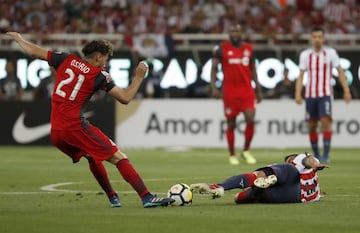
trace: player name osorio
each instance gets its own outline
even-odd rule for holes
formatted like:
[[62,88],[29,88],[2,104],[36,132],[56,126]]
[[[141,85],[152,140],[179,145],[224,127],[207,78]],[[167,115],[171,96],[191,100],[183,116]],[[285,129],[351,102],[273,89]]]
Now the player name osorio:
[[82,72],[87,73],[91,70],[90,69],[88,66],[87,67],[85,63],[78,61],[74,59],[71,62],[71,66],[75,67],[82,71]]

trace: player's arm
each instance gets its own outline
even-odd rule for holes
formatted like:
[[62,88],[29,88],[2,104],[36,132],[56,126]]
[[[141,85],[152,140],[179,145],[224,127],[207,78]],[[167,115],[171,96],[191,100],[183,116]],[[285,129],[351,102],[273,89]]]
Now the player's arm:
[[127,89],[122,89],[116,86],[115,86],[107,93],[121,103],[123,104],[127,104],[133,99],[137,92],[142,82],[147,71],[148,67],[145,62],[140,62],[136,68],[135,72],[135,76],[130,85]]
[[297,104],[302,104],[303,100],[302,95],[303,82],[304,72],[305,72],[304,70],[300,70],[300,72],[295,84],[295,100]]
[[258,78],[255,65],[255,62],[253,62],[251,69],[252,75],[252,79],[255,83],[256,87],[255,88],[255,92],[258,104],[259,103],[262,101],[263,97],[262,90],[260,85],[258,81]]
[[325,169],[323,168],[328,168],[329,166],[325,164],[320,163],[318,159],[311,155],[309,155],[305,157],[302,162],[305,167],[310,169],[311,168],[315,171]]
[[349,87],[347,83],[346,77],[343,69],[339,66],[337,68],[339,76],[339,78],[338,78],[344,92],[343,98],[347,104],[352,98],[351,93]]
[[218,66],[221,62],[221,50],[219,46],[216,46],[213,50],[213,54],[210,77],[211,77],[211,91],[213,96],[217,98],[221,97],[221,92],[217,89],[216,84],[217,79],[216,74],[218,70]]
[[217,98],[219,98],[221,94],[219,90],[217,89],[216,84],[216,80],[217,80],[216,76],[218,64],[220,63],[220,59],[216,58],[212,58],[211,75],[211,87],[212,95]]
[[26,54],[27,54],[32,57],[44,60],[47,60],[47,50],[40,47],[24,39],[19,33],[15,32],[7,32],[6,34],[11,37],[16,41]]

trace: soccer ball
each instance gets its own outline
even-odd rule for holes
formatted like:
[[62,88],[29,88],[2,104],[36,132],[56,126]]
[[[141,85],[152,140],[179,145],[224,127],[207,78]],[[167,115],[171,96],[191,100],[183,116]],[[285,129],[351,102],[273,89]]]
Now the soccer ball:
[[176,201],[171,204],[177,206],[182,206],[187,205],[192,203],[193,198],[193,194],[189,186],[183,183],[179,183],[170,187],[170,188],[167,193],[167,196],[175,200]]

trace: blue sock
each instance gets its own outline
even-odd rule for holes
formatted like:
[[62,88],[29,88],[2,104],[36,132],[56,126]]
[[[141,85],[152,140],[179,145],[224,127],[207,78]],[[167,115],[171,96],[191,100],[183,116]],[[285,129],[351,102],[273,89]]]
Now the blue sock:
[[253,173],[245,173],[247,174],[243,174],[230,177],[224,181],[218,184],[221,185],[224,189],[225,190],[229,190],[237,188],[243,189],[251,186],[254,184],[254,180],[258,177]]
[[323,154],[324,158],[329,158],[329,154],[331,146],[331,142],[332,132],[330,131],[325,131],[323,134],[323,148],[324,146]]
[[311,146],[315,157],[317,158],[321,157],[320,156],[319,150],[318,143],[317,141],[315,142],[311,142]]
[[323,156],[324,158],[328,158],[329,157],[330,145],[330,141],[328,140],[324,140],[324,147]]

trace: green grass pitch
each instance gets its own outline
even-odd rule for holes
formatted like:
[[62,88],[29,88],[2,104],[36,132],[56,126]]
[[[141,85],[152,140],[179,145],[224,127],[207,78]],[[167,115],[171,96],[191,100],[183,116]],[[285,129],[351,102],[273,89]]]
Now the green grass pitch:
[[[0,233],[62,233],[66,232],[87,233],[111,232],[132,233],[145,233],[194,232],[198,233],[221,232],[227,233],[276,232],[315,232],[319,233],[344,232],[360,232],[360,174],[359,170],[360,160],[360,148],[354,149],[333,148],[331,155],[331,168],[320,172],[320,180],[323,198],[320,202],[304,204],[267,204],[235,205],[233,201],[234,191],[226,192],[222,198],[213,200],[207,195],[195,195],[192,206],[144,209],[138,197],[127,183],[123,181],[116,169],[111,164],[106,165],[114,187],[121,195],[122,208],[110,208],[106,196],[104,195],[89,171],[86,160],[74,165],[71,160],[52,147],[0,147]],[[296,152],[303,152],[304,149],[295,148],[293,149],[257,149],[252,151],[259,161],[257,165],[248,165],[243,162],[238,166],[229,166],[226,149],[197,149],[181,150],[153,149],[149,150],[133,149],[124,150],[152,192],[164,196],[170,186],[179,182],[189,184],[199,182],[218,182],[232,175],[252,170],[263,165],[282,161],[285,154]]]

